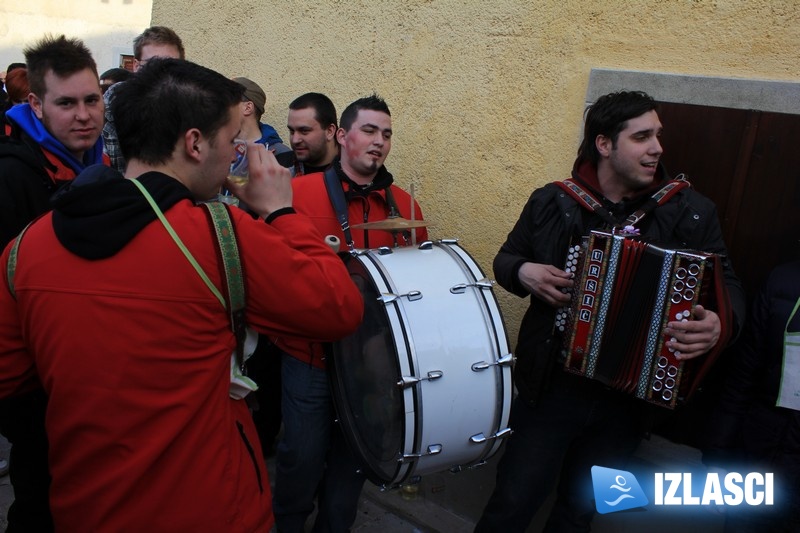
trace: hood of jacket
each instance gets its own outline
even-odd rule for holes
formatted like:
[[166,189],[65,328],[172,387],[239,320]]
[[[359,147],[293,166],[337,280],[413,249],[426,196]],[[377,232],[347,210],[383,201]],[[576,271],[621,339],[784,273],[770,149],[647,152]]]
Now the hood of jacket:
[[[73,253],[86,259],[101,259],[113,256],[137,235],[146,226],[157,219],[157,215],[137,187],[115,169],[102,165],[94,165],[87,168],[72,181],[60,189],[53,199],[53,225],[56,236],[63,246]],[[180,181],[158,172],[148,172],[137,178],[155,200],[163,213],[182,199],[193,199],[190,192]]]
[[[572,173],[572,178],[595,195],[596,199],[605,198],[600,189],[599,181],[596,167],[591,163],[587,161],[579,165],[576,160]],[[638,191],[636,195],[627,199],[629,201],[638,199],[644,196],[649,196],[664,186],[669,179],[667,172],[663,164],[659,161],[657,167],[655,177],[652,184],[646,188]]]
[[342,168],[340,159],[338,156],[332,163],[333,168],[342,182],[346,183],[348,186],[345,192],[346,198],[349,202],[354,197],[365,197],[374,191],[382,191],[393,184],[393,177],[383,165],[379,168],[375,177],[371,183],[366,186],[360,185],[355,182],[346,174]]

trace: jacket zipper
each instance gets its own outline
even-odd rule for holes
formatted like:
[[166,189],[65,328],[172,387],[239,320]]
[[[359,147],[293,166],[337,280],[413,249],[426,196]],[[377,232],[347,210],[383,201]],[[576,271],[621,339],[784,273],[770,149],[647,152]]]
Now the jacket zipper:
[[238,421],[235,421],[241,437],[253,463],[257,478],[260,492],[263,494],[263,486],[261,473],[258,464],[253,447],[251,445],[245,433],[243,425]]

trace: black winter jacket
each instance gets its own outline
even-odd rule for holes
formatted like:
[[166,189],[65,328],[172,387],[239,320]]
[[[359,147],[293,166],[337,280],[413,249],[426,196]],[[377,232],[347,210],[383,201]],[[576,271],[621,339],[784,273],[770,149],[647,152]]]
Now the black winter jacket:
[[74,172],[66,166],[59,168],[47,159],[38,145],[23,134],[11,136],[0,135],[0,251],[33,219],[51,209],[50,200],[53,193],[68,180],[56,180],[50,176],[63,175],[74,178]]
[[[784,333],[791,313],[800,295],[800,260],[779,266],[771,272],[765,285],[755,298],[747,325],[732,354],[719,404],[708,426],[703,461],[713,466],[730,467],[741,459],[767,466],[779,466],[783,458],[790,459],[796,472],[800,473],[800,412],[775,406],[779,394],[782,374]],[[788,325],[788,332],[800,332],[800,311]]]
[[[570,241],[577,242],[592,230],[604,227],[605,223],[599,216],[582,208],[566,193],[553,182],[532,193],[519,218],[494,260],[494,272],[497,282],[507,290],[521,297],[530,295],[519,281],[518,272],[523,263],[530,262],[554,265],[563,269]],[[637,226],[646,242],[665,248],[676,249],[685,248],[727,255],[715,206],[711,201],[691,188],[686,188],[679,192],[665,204],[650,212]],[[556,360],[560,351],[560,341],[552,335],[552,331],[556,309],[532,296],[529,307],[522,320],[515,354],[517,358],[514,374],[515,383],[522,398],[534,405],[557,365]],[[729,260],[723,261],[726,284],[729,290],[734,317],[733,339],[741,328],[745,313],[745,297],[740,283],[734,273]],[[649,193],[638,198],[614,204],[605,200],[605,206],[619,222],[635,211],[649,198]],[[585,183],[575,171],[572,177]],[[663,181],[667,174],[660,168]]]

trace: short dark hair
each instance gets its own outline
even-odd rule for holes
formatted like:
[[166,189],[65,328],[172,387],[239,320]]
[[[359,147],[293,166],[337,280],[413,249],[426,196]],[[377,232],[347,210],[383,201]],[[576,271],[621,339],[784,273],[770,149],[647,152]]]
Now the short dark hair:
[[134,56],[137,60],[141,60],[142,52],[143,47],[148,44],[171,45],[175,46],[179,53],[180,59],[185,59],[185,50],[181,39],[173,29],[163,26],[153,26],[143,31],[143,33],[136,37],[133,42]]
[[621,91],[607,94],[598,98],[585,112],[584,136],[578,150],[576,167],[588,161],[596,167],[600,159],[600,155],[596,147],[595,141],[598,135],[602,135],[612,140],[612,147],[616,147],[619,134],[626,126],[628,120],[638,117],[650,111],[657,110],[658,106],[654,99],[646,93],[639,91]]
[[130,78],[133,74],[132,72],[123,68],[111,68],[100,75],[100,79],[110,79],[115,83],[125,81]]
[[335,106],[328,96],[321,93],[309,92],[298,97],[290,103],[289,109],[296,110],[311,108],[315,109],[315,119],[324,129],[332,124],[337,128],[337,118]]
[[381,97],[376,94],[370,96],[361,98],[348,105],[342,113],[340,121],[340,127],[348,131],[357,117],[359,111],[363,109],[383,112],[390,116],[391,114],[387,104]]
[[44,79],[47,72],[51,70],[61,79],[89,68],[97,76],[96,64],[89,50],[82,41],[76,38],[67,38],[63,35],[56,38],[47,35],[34,45],[24,50],[28,71],[28,80],[31,92],[35,94],[40,98],[44,97],[46,90]]
[[241,104],[244,89],[241,85],[210,69],[184,60],[165,58],[153,58],[137,74],[116,88],[111,107],[122,152],[126,159],[137,159],[148,164],[163,164],[169,160],[178,140],[188,129],[197,128],[205,136],[213,141],[220,128],[224,126],[230,118],[233,106]]
[[13,70],[21,68],[27,68],[26,63],[17,62],[13,62],[8,65],[8,66],[6,70],[6,75],[10,74]]

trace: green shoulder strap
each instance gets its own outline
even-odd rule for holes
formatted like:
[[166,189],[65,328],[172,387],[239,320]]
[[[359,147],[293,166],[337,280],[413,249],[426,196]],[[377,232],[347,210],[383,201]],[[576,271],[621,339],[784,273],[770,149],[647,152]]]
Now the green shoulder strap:
[[23,236],[33,222],[33,221],[25,226],[18,235],[13,244],[10,250],[7,265],[7,278],[9,291],[14,299],[16,299],[16,295],[14,283],[14,277],[17,263],[18,251]]
[[239,254],[238,244],[227,205],[220,202],[211,202],[203,204],[210,216],[210,221],[217,238],[218,250],[221,258],[225,276],[227,305],[234,334],[237,340],[237,363],[241,368],[244,363],[244,344],[246,333],[245,311],[246,301],[243,271]]
[[227,291],[224,298],[211,281],[172,227],[155,201],[142,184],[137,179],[131,181],[144,196],[171,237],[201,278],[223,306],[229,312],[232,330],[237,341],[236,356],[237,366],[241,369],[244,363],[244,344],[246,333],[246,324],[244,320],[244,310],[246,301],[242,271],[237,241],[227,206],[218,202],[203,203],[210,216],[217,238],[217,248],[223,263]]

